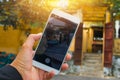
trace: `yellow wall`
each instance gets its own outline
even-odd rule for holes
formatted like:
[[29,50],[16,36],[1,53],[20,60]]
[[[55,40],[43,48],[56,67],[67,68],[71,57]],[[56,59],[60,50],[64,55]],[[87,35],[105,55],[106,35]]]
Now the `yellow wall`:
[[83,29],[83,41],[82,39],[83,42],[82,47],[83,53],[86,52],[87,52],[88,48],[88,40],[89,42],[88,37],[88,29]]
[[[89,29],[83,29],[83,34],[82,47],[82,52],[84,53],[88,52],[91,53],[92,52],[92,48],[93,38],[93,32],[92,28],[87,28]],[[71,44],[70,49],[72,51],[74,51],[75,41],[75,40],[74,38]]]
[[[25,30],[21,30],[23,31],[19,30],[13,30],[13,28],[11,27],[8,28],[8,30],[4,31],[2,26],[0,26],[0,51],[4,51],[4,52],[17,54],[22,45],[26,39],[27,37],[25,33]],[[37,33],[42,32],[42,29],[39,27],[35,27],[37,28],[32,28],[31,31],[31,33]],[[38,44],[36,42],[34,47]]]
[[120,55],[120,39],[114,39],[114,47],[113,52],[114,50],[114,55]]
[[18,30],[13,30],[10,26],[9,30],[5,31],[4,32],[3,27],[0,26],[0,51],[4,51],[8,53],[15,53],[15,55],[18,51],[19,43],[19,39],[20,31]]
[[[18,30],[13,30],[12,27],[9,27],[7,31],[4,31],[2,26],[1,28],[0,26],[0,51],[4,51],[8,53],[13,53],[17,54],[22,45],[26,39],[28,37],[25,35],[25,31],[23,30],[24,31]],[[83,29],[83,37],[82,48],[82,52],[92,52],[93,35],[93,33],[92,28],[86,28],[88,29]],[[41,27],[37,27],[35,28],[31,28],[31,33],[36,33],[43,32],[43,29]],[[75,40],[74,38],[71,44],[70,49],[72,51],[74,51],[75,41]],[[35,48],[38,42],[36,42],[34,46],[34,48]]]
[[92,28],[89,28],[88,35],[88,41],[87,39],[88,42],[87,47],[88,45],[87,49],[88,47],[88,52],[91,53],[92,52],[92,48],[93,38],[93,32]]
[[69,50],[73,52],[74,52],[75,48],[75,38],[74,38],[71,43]]

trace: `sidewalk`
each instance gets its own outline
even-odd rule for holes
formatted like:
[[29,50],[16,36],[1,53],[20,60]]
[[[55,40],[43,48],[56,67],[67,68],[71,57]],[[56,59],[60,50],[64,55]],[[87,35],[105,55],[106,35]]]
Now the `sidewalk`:
[[120,79],[114,78],[100,78],[88,77],[77,76],[67,75],[59,75],[55,76],[52,80],[120,80]]

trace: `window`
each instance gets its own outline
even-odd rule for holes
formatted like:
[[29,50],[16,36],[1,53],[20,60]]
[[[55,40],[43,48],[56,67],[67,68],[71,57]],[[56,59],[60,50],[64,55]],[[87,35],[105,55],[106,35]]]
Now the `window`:
[[94,29],[93,38],[93,40],[103,40],[103,30],[100,28],[101,29],[97,28],[99,29]]

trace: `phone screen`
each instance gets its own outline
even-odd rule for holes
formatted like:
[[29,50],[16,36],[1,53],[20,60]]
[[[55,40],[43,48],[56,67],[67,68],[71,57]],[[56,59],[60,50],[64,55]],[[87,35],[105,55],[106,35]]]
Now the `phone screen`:
[[52,13],[48,20],[46,27],[43,34],[40,42],[36,50],[34,58],[35,61],[39,62],[48,66],[56,69],[59,70],[62,64],[67,52],[69,48],[70,44],[75,32],[78,25],[78,24],[64,18],[59,16]]

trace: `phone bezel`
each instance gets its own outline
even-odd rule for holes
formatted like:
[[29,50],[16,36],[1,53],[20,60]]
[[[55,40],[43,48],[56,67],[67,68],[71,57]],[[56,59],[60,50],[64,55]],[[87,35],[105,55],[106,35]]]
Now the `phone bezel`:
[[[77,24],[76,30],[73,37],[75,36],[77,30],[80,23],[80,19],[74,16],[62,11],[57,9],[53,9],[53,10],[49,16],[47,22],[43,31],[43,34],[45,30],[51,15],[54,14],[60,17],[62,17],[68,20]],[[48,66],[44,64],[37,61],[33,60],[33,66],[35,66],[36,67],[44,70],[50,72],[50,71],[54,71],[54,72],[56,75],[60,72],[61,68],[61,66],[59,70]],[[35,51],[36,53],[36,51],[38,48],[38,46]],[[63,58],[62,65],[64,61],[64,60]],[[40,38],[39,42],[39,44],[41,40]],[[71,44],[72,40],[71,40],[70,44]],[[67,48],[69,49],[70,46]],[[73,39],[73,38],[72,37],[72,39]],[[68,51],[68,50],[67,49],[67,51]],[[67,55],[67,52],[66,53]],[[65,56],[66,56],[66,55],[65,54]],[[64,56],[64,58],[65,58],[65,57]]]

